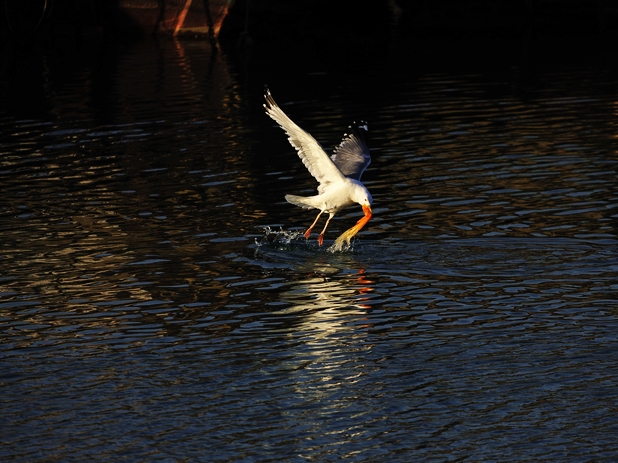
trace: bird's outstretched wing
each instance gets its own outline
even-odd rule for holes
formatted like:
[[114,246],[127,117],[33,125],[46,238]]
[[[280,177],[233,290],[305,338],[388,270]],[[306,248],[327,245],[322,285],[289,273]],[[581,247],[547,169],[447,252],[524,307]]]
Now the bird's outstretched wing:
[[265,98],[266,102],[264,105],[267,114],[281,126],[288,135],[290,144],[296,149],[303,163],[310,173],[320,184],[317,190],[321,193],[326,186],[330,183],[344,180],[345,177],[333,161],[328,156],[317,141],[308,133],[302,129],[291,120],[275,102],[267,87],[265,90]]
[[346,176],[360,181],[361,175],[371,162],[369,151],[366,141],[366,135],[368,131],[368,126],[366,122],[362,121],[359,123],[354,123],[350,126],[351,134],[345,134],[344,138],[331,157],[332,160],[342,173]]

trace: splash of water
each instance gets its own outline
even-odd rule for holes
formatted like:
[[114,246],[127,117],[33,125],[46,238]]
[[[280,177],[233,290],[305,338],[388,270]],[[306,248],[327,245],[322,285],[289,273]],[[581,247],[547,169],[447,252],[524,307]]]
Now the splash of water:
[[278,231],[273,229],[269,226],[267,226],[262,228],[265,234],[261,239],[256,238],[255,243],[258,247],[258,248],[266,244],[280,244],[287,245],[300,236],[304,236],[302,232],[297,230],[283,230],[281,227]]
[[333,253],[340,252],[344,252],[349,250],[353,250],[353,243],[354,242],[343,240],[341,235],[340,237],[336,239],[334,243],[327,249],[328,252]]
[[[256,252],[264,245],[287,246],[294,242],[307,243],[302,230],[285,230],[280,227],[279,230],[274,230],[269,226],[260,227],[264,234],[263,238],[255,238],[255,243],[257,247]],[[338,238],[326,251],[331,253],[342,252],[353,250],[353,242],[345,242]]]

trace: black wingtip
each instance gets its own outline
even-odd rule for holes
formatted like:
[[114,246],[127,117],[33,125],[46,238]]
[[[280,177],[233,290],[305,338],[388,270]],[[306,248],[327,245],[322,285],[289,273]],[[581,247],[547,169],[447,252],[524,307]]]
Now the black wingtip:
[[264,95],[266,102],[263,106],[269,111],[272,107],[276,107],[277,105],[274,100],[269,89],[267,85],[265,85],[264,88]]
[[365,120],[361,120],[358,122],[354,121],[350,126],[349,128],[353,130],[363,130],[364,132],[368,132],[368,124]]
[[349,127],[353,135],[357,137],[365,143],[367,142],[368,130],[368,122],[362,120],[358,122],[353,122]]

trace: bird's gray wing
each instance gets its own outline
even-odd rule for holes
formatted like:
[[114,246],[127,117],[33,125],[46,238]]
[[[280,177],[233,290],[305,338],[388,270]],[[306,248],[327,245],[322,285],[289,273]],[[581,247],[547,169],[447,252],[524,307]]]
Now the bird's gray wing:
[[345,177],[335,164],[328,156],[317,141],[308,133],[295,124],[281,109],[274,100],[269,90],[265,88],[265,98],[266,102],[264,105],[267,114],[281,126],[288,135],[290,144],[296,149],[303,163],[310,173],[320,184],[317,190],[321,193],[328,184],[334,182],[343,181]]
[[368,130],[368,126],[366,122],[362,121],[359,123],[354,123],[350,126],[351,134],[345,134],[342,141],[335,151],[331,158],[340,171],[346,176],[360,181],[361,175],[371,162],[368,146],[366,142],[366,137]]

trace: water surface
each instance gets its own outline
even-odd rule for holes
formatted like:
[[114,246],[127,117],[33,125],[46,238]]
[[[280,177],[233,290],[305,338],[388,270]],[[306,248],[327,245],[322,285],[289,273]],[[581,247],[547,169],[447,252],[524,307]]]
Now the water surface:
[[[32,57],[31,69],[46,69],[25,106],[19,68],[13,70],[2,97],[0,160],[0,363],[2,459],[20,461],[381,461],[612,461],[618,451],[618,349],[617,128],[616,79],[606,68],[579,64],[528,67],[518,60],[502,69],[423,67],[409,75],[392,56],[389,68],[362,73],[333,68],[317,60],[281,75],[282,63],[271,63],[273,71],[240,68],[224,53],[212,54],[204,43],[163,41],[109,47],[65,62],[58,52]],[[330,150],[355,118],[369,120],[373,161],[363,179],[374,197],[374,216],[349,252],[332,254],[296,234],[310,224],[315,214],[286,204],[284,194],[313,194],[316,186],[280,130],[263,114],[261,88],[265,82],[288,114]],[[344,211],[331,222],[326,244],[362,216],[360,207]]]

